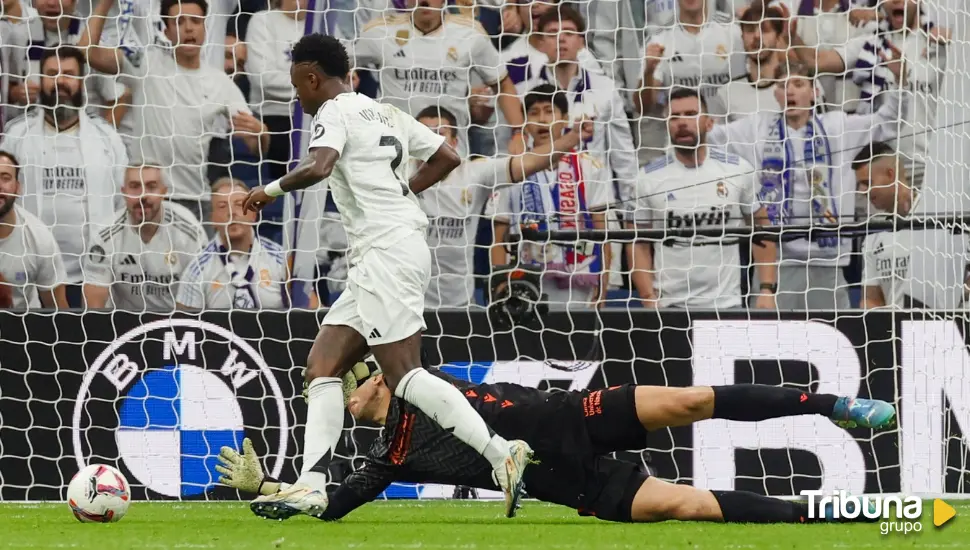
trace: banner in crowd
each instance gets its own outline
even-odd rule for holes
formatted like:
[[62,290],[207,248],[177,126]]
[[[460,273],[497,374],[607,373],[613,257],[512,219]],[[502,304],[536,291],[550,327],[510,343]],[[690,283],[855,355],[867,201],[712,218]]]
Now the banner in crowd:
[[[492,335],[486,315],[458,312],[430,313],[425,343],[431,362],[472,381],[507,381],[544,389],[572,390],[630,383],[676,386],[748,383],[783,384],[812,391],[886,399],[899,405],[901,429],[873,434],[869,429],[844,431],[822,417],[802,417],[747,424],[715,420],[649,434],[648,448],[624,453],[625,458],[649,464],[660,477],[718,489],[734,488],[775,495],[793,495],[804,489],[925,494],[964,493],[968,462],[961,427],[970,426],[970,384],[966,321],[884,313],[787,315],[658,313],[646,311],[603,311],[599,325],[594,312],[549,315],[542,330],[526,329]],[[100,313],[46,315],[0,312],[0,500],[59,500],[67,483],[83,463],[100,462],[118,466],[128,477],[137,499],[240,498],[235,492],[216,485],[215,458],[222,445],[238,445],[243,437],[251,437],[270,475],[292,480],[296,478],[306,409],[301,396],[302,368],[322,315],[307,312],[217,313],[170,318],[146,314]],[[379,432],[377,426],[358,426],[345,430],[332,473],[338,478],[346,474]],[[395,485],[386,496],[438,496],[442,491]]]

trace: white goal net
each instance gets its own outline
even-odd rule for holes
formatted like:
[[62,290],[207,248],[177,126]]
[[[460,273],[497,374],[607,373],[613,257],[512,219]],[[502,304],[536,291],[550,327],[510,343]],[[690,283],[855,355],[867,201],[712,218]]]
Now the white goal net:
[[[313,125],[293,86],[315,87],[291,69],[295,44],[312,32],[337,36],[346,49],[353,89],[406,111],[457,150],[464,163],[439,184],[409,199],[427,215],[431,255],[424,344],[428,362],[472,383],[512,382],[548,391],[585,391],[632,383],[676,386],[760,383],[891,401],[899,407],[900,428],[888,431],[842,430],[824,418],[804,417],[747,424],[716,421],[652,432],[642,446],[618,454],[674,481],[783,496],[809,489],[937,495],[966,493],[967,455],[963,430],[970,427],[965,281],[970,263],[964,216],[969,177],[970,7],[961,0],[358,0],[3,0],[0,26],[0,500],[60,500],[71,477],[87,462],[112,463],[129,477],[138,499],[232,499],[240,495],[217,484],[216,454],[251,437],[268,473],[291,482],[299,472],[306,416],[301,373],[324,311],[346,290],[350,258],[342,214],[325,181],[277,201],[258,214],[243,210],[244,194],[293,170],[325,128]],[[349,417],[330,472],[336,483],[358,465],[381,428]],[[388,177],[404,181],[419,167],[395,139],[377,135],[365,151],[344,151],[389,168]],[[453,497],[454,487],[394,484],[383,497]],[[321,71],[343,70],[339,54],[320,60]]]

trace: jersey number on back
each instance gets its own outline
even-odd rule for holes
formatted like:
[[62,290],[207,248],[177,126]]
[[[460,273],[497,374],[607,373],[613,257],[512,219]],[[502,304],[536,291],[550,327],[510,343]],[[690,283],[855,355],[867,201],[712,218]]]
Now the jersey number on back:
[[[395,136],[382,136],[379,141],[379,146],[384,147],[394,147],[396,155],[390,164],[392,171],[397,179],[397,169],[401,163],[403,158],[403,147],[400,141]],[[398,179],[398,183],[401,185],[403,195],[407,196],[409,192],[409,188],[407,184]]]

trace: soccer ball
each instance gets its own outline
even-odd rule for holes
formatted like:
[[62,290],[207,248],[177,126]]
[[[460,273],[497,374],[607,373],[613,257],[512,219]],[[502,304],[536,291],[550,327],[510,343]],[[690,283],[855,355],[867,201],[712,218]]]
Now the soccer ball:
[[121,521],[130,506],[131,497],[128,482],[120,471],[110,466],[99,464],[91,464],[82,469],[73,477],[68,486],[67,495],[68,503],[74,516],[81,522],[105,523]]

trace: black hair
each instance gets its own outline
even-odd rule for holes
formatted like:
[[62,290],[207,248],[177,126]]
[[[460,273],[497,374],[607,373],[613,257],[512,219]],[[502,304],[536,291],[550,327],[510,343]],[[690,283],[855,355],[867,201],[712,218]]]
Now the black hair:
[[707,102],[700,90],[696,88],[682,87],[674,87],[669,94],[668,105],[677,99],[694,98],[698,99],[702,112],[707,114],[708,110]]
[[569,103],[565,93],[554,86],[550,84],[541,84],[531,89],[525,96],[523,103],[526,114],[535,103],[550,103],[564,115],[568,115],[569,111]]
[[897,151],[887,143],[876,141],[864,146],[856,156],[852,162],[852,169],[857,170],[871,163],[887,157],[895,157]]
[[292,48],[291,57],[293,64],[310,63],[317,65],[324,74],[330,77],[344,78],[349,74],[351,66],[346,49],[338,39],[332,36],[313,33],[302,37]]
[[61,60],[68,59],[72,59],[76,60],[81,70],[82,76],[85,72],[86,64],[86,56],[79,48],[71,46],[59,46],[55,48],[44,48],[41,55],[39,65],[42,70],[48,59],[53,58],[57,58]]
[[453,136],[457,135],[458,124],[456,116],[450,111],[442,107],[436,106],[428,106],[420,111],[415,118],[420,121],[423,118],[436,118],[443,119],[452,135]]
[[19,179],[20,168],[21,166],[19,159],[12,153],[5,150],[0,150],[0,157],[4,157],[8,159],[13,164],[15,171],[15,178]]
[[194,4],[200,7],[204,16],[208,15],[209,6],[206,0],[162,0],[160,8],[160,13],[164,21],[166,17],[171,17],[170,13],[172,8],[177,6]]
[[582,15],[576,10],[568,6],[562,6],[557,8],[548,10],[538,19],[535,30],[541,33],[545,31],[546,26],[553,23],[561,23],[566,21],[570,21],[574,23],[578,33],[583,34],[586,32],[586,22]]

